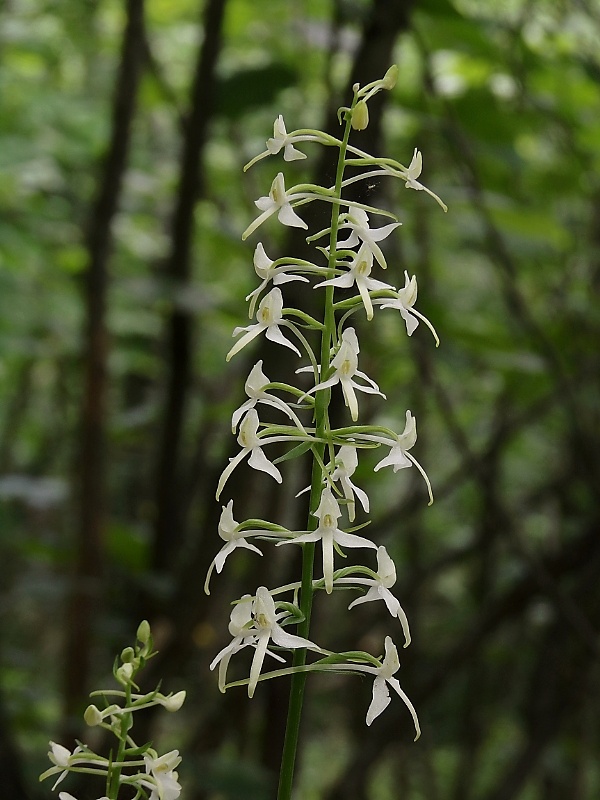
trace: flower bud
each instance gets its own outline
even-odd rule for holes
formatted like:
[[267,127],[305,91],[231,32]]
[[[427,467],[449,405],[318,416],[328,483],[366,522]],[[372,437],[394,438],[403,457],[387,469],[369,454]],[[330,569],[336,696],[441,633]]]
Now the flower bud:
[[99,725],[103,721],[103,717],[101,712],[95,705],[91,704],[86,709],[84,713],[84,720],[88,726],[92,727]]
[[393,89],[396,84],[399,72],[399,67],[394,63],[387,71],[382,81],[382,89],[389,90]]
[[126,647],[121,654],[121,659],[123,663],[132,663],[135,657],[135,653],[132,647]]
[[147,645],[151,638],[151,631],[150,626],[147,620],[143,620],[140,624],[137,630],[137,640],[141,642],[142,644]]
[[180,691],[173,695],[168,696],[163,698],[160,702],[165,709],[170,712],[175,712],[179,710],[182,706],[185,700],[186,696],[186,691]]
[[351,123],[353,129],[358,130],[364,130],[368,126],[369,118],[368,108],[366,103],[364,100],[360,100],[353,109]]
[[128,685],[131,681],[132,676],[134,668],[132,663],[126,663],[119,667],[116,671],[115,676],[118,681],[124,685]]

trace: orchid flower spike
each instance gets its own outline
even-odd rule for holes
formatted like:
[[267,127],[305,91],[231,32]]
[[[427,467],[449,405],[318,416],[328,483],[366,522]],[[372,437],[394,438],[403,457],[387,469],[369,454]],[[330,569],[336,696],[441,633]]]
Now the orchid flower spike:
[[253,315],[256,301],[258,297],[271,280],[275,286],[276,285],[294,281],[308,282],[308,279],[300,275],[289,274],[289,271],[296,269],[296,265],[291,264],[272,267],[275,262],[268,257],[261,242],[259,242],[255,248],[254,257],[254,265],[255,271],[262,282],[256,289],[246,296],[246,301],[250,300],[249,316]]
[[[319,383],[307,392],[304,396],[320,391],[340,383],[346,406],[349,408],[353,422],[358,420],[358,402],[355,390],[371,394],[377,394],[384,398],[384,394],[380,392],[378,385],[363,372],[358,370],[358,358],[359,348],[357,336],[353,327],[348,327],[343,331],[341,347],[330,363],[335,373],[328,379]],[[366,386],[357,383],[352,379],[356,376],[366,381],[370,385]],[[312,368],[301,368],[298,372],[308,371]]]
[[283,297],[280,289],[274,288],[260,301],[256,317],[258,323],[248,326],[235,328],[232,335],[236,336],[245,330],[246,332],[229,351],[225,359],[228,361],[251,341],[264,331],[267,339],[287,347],[295,352],[300,356],[300,352],[281,332],[280,325],[291,326],[283,318]]
[[356,448],[350,445],[343,445],[338,452],[335,461],[335,468],[331,476],[332,481],[340,481],[342,491],[347,502],[348,516],[350,522],[353,522],[355,518],[355,495],[358,499],[365,512],[369,513],[369,499],[366,493],[351,481],[351,477],[354,473],[358,465],[358,458]]
[[320,521],[317,530],[298,536],[293,539],[277,543],[277,546],[284,544],[314,542],[320,541],[322,546],[323,572],[326,592],[330,594],[333,589],[334,557],[334,545],[353,548],[362,547],[377,549],[377,545],[370,540],[357,535],[344,532],[338,528],[337,521],[341,515],[340,507],[330,488],[326,487],[322,491],[320,502],[318,508],[313,514]]
[[418,326],[420,319],[424,322],[432,333],[436,342],[436,346],[439,346],[439,339],[434,327],[430,321],[413,307],[417,299],[417,278],[413,275],[410,279],[407,271],[404,271],[405,283],[404,287],[398,290],[394,299],[385,298],[374,300],[376,304],[380,305],[382,309],[389,308],[393,308],[398,309],[406,325],[407,334],[411,336]]
[[350,265],[350,270],[339,277],[316,284],[315,288],[322,286],[333,286],[343,288],[349,288],[355,284],[359,292],[365,308],[368,321],[373,318],[373,304],[369,292],[387,289],[394,290],[390,285],[376,280],[369,277],[373,266],[373,253],[367,244],[363,243],[354,259]]

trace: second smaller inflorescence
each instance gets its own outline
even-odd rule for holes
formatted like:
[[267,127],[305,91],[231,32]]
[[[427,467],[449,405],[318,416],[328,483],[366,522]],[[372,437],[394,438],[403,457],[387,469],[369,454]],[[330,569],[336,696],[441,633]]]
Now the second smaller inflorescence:
[[[157,705],[172,713],[178,711],[185,701],[186,691],[164,694],[158,689],[148,693],[140,693],[136,680],[139,673],[156,654],[149,624],[145,620],[138,626],[136,642],[133,647],[126,647],[114,662],[113,675],[120,688],[98,690],[91,693],[94,702],[85,709],[84,718],[87,725],[105,730],[116,742],[107,756],[99,755],[80,741],[72,751],[60,744],[51,741],[48,756],[53,765],[40,776],[40,780],[54,777],[53,791],[72,773],[88,775],[105,783],[105,794],[98,800],[117,800],[124,795],[139,800],[177,800],[181,792],[177,770],[181,760],[177,749],[161,755],[148,743],[139,746],[133,738],[132,730],[137,712]],[[59,791],[59,800],[78,800],[66,791]]]

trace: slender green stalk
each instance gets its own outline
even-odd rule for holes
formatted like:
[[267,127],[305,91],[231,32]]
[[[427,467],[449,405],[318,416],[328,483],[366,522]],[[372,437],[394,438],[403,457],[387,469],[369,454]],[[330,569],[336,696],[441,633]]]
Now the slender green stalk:
[[[304,692],[307,672],[297,671],[292,676],[286,730],[283,749],[277,800],[291,800]],[[338,202],[332,205],[328,275],[328,280],[334,276],[335,270],[339,210],[346,153],[351,127],[351,114],[347,113],[345,132],[339,151],[335,188],[333,195]],[[313,596],[314,543],[303,543],[302,548],[302,576],[300,598],[300,607],[305,619],[298,625],[298,635],[308,639]],[[329,369],[331,348],[336,338],[335,313],[333,303],[334,286],[326,286],[324,318],[320,350],[321,379],[325,378]],[[314,514],[319,504],[323,481],[321,464],[324,460],[326,444],[324,440],[314,445],[309,512],[307,530],[316,530],[317,520]],[[316,394],[314,407],[315,433],[317,439],[323,440],[328,438],[330,429],[328,410],[330,399],[330,389],[325,389]],[[304,667],[306,660],[306,649],[294,650],[293,667]]]
[[[115,761],[119,764],[124,761],[124,754],[127,742],[128,731],[131,726],[131,713],[124,713],[121,717],[121,724],[118,749]],[[109,785],[107,791],[108,800],[117,800],[119,791],[120,782],[120,778],[122,770],[120,766],[116,766],[113,761],[113,766],[109,773]],[[125,706],[131,705],[131,685],[128,683],[125,687]]]

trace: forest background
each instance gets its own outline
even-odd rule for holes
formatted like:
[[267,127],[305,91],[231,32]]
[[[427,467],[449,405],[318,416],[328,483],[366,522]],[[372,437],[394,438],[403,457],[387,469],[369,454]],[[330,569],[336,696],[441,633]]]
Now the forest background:
[[[409,163],[415,146],[424,152],[424,182],[448,203],[446,216],[429,197],[384,180],[365,187],[369,198],[395,210],[404,225],[386,248],[389,281],[401,286],[404,268],[419,277],[419,309],[434,322],[442,342],[438,350],[424,325],[408,341],[400,316],[385,316],[376,329],[361,321],[362,365],[390,398],[385,413],[402,423],[407,407],[419,417],[419,439],[414,452],[432,479],[436,500],[430,509],[419,474],[375,475],[365,460],[355,478],[373,499],[372,538],[386,546],[398,564],[397,594],[411,619],[413,644],[402,656],[401,683],[418,709],[424,736],[413,745],[410,718],[398,702],[368,730],[363,723],[371,682],[348,676],[309,679],[299,780],[301,800],[593,800],[600,795],[599,737],[600,469],[600,6],[597,0],[268,0],[5,0],[0,8],[0,552],[0,762],[3,798],[29,800],[51,797],[50,787],[37,785],[50,737],[69,745],[84,734],[80,720],[90,689],[108,684],[113,655],[130,642],[141,619],[151,620],[160,652],[148,682],[162,678],[164,691],[188,690],[187,703],[178,715],[147,715],[147,738],[182,751],[184,800],[262,800],[273,796],[286,704],[286,680],[263,683],[252,702],[241,688],[220,696],[208,663],[227,641],[228,599],[294,571],[294,547],[262,558],[236,553],[208,597],[202,592],[206,570],[218,547],[215,483],[235,445],[229,418],[243,398],[243,381],[258,356],[265,359],[267,374],[286,368],[285,354],[260,346],[225,366],[233,326],[247,324],[244,296],[256,286],[251,246],[239,238],[272,180],[272,163],[242,174],[242,165],[262,149],[280,112],[289,126],[337,130],[335,108],[348,102],[352,83],[378,79],[396,61],[400,76],[394,92],[378,94],[359,147]],[[304,528],[302,503],[284,494],[244,467],[231,478],[238,520],[258,501],[262,517]],[[343,648],[352,624],[367,632],[359,646],[376,653],[384,634],[370,603],[346,615],[347,597],[341,592],[334,618],[315,615],[316,637]],[[262,235],[268,254],[301,254],[302,240],[268,226]],[[315,149],[293,174],[323,183],[332,167]],[[66,786],[84,800],[85,788]],[[367,417],[377,409],[361,399]]]

